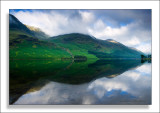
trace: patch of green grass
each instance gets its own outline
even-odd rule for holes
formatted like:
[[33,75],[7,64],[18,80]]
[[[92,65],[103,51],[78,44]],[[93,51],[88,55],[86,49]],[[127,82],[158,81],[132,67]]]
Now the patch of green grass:
[[61,47],[67,48],[71,51],[74,56],[78,55],[82,56],[86,56],[88,58],[94,59],[98,59],[95,55],[91,54],[88,53],[88,49],[92,48],[90,49],[92,49],[93,46],[89,44],[85,45],[86,44],[77,44],[73,42],[71,43],[62,43],[58,40],[54,40],[53,42],[57,45]]
[[15,45],[13,46],[15,47],[10,47],[9,55],[11,59],[48,59],[46,58],[53,59],[61,59],[61,57],[64,57],[69,58],[72,56],[69,53],[64,50],[63,50],[59,48],[57,48],[52,45],[53,46],[41,45],[26,41],[22,42],[24,43],[19,43]]

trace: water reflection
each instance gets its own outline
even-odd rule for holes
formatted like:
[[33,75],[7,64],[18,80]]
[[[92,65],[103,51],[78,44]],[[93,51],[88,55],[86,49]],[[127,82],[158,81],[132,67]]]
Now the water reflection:
[[[43,87],[36,91],[32,92],[29,91],[25,94],[20,97],[14,104],[137,104],[144,104],[148,105],[151,104],[151,64],[146,63],[136,68],[133,68],[132,66],[132,70],[129,70],[111,79],[106,77],[104,77],[98,78],[87,83],[76,85],[63,83],[50,81],[46,83]],[[103,73],[107,73],[104,68],[102,64],[103,69],[102,67],[100,73],[102,75],[107,75]],[[29,89],[33,89],[37,86],[36,85],[33,87]],[[112,69],[115,66],[111,65]],[[93,65],[92,67],[94,69],[95,69]]]
[[[59,60],[55,61],[56,60],[20,60],[10,61],[9,82],[9,97],[10,102],[8,103],[12,104],[21,96],[27,92],[32,87],[36,86],[37,87],[31,90],[39,89],[43,86],[50,81],[51,81],[70,84],[80,84],[87,83],[102,77],[106,77],[111,78],[115,77],[128,70],[136,67],[142,64],[140,60],[99,60],[97,61],[93,59],[94,60],[88,60],[84,62],[76,62],[69,60],[62,60],[64,61]],[[41,82],[44,81],[46,82]]]

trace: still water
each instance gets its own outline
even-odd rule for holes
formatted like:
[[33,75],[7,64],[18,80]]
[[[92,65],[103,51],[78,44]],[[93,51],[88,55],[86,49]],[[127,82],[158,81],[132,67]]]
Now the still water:
[[94,61],[96,60],[78,61],[64,61],[58,60],[60,61],[46,60],[15,60],[10,62],[10,67],[9,90],[9,96],[10,104],[14,104],[18,105],[25,104],[46,104],[57,105],[61,104],[66,105],[66,104],[70,105],[71,104],[75,105],[80,104],[78,105],[84,104],[103,105],[129,105],[127,104],[136,105],[151,105],[151,63],[145,62],[140,61],[142,60],[100,60]]

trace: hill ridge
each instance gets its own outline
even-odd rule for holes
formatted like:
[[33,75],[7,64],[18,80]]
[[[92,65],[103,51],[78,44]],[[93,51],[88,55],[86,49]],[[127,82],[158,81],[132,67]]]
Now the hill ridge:
[[[88,58],[100,58],[98,59],[107,58],[140,58],[143,53],[137,50],[124,45],[123,44],[112,39],[102,40],[98,39],[93,36],[87,34],[77,33],[72,33],[64,34],[47,38],[44,39],[43,33],[37,34],[29,29],[15,17],[12,15],[10,15],[10,28],[9,26],[10,32],[10,47],[14,57],[16,58],[20,57],[17,51],[21,51],[24,49],[33,48],[30,50],[34,52],[31,53],[28,49],[27,52],[28,56],[26,57],[39,57],[41,58],[42,56],[46,58],[59,58],[57,59],[66,58],[74,58],[74,56],[77,56],[83,58],[87,57]],[[43,52],[41,53],[37,52],[39,51]],[[29,48],[24,48],[25,46]],[[22,49],[17,49],[17,48],[21,48]],[[39,56],[36,55],[39,54]],[[14,30],[11,29],[16,29]],[[34,30],[36,29],[31,29]],[[36,54],[33,53],[38,53]]]

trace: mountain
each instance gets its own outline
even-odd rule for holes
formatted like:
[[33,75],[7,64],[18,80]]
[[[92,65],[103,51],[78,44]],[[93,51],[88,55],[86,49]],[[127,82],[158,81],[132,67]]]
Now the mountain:
[[10,14],[9,15],[9,24],[10,32],[14,31],[15,32],[19,31],[31,36],[35,37],[39,39],[45,39],[49,37],[48,35],[47,35],[42,31],[38,28],[26,25],[25,25],[19,21],[16,17]]
[[70,53],[62,48],[56,46],[53,42],[49,42],[44,40],[43,41],[41,36],[41,38],[37,35],[43,34],[43,33],[35,31],[31,30],[28,28],[22,23],[14,16],[10,14],[9,17],[9,53],[9,58],[12,59],[61,59],[61,57],[65,57],[68,58],[71,56]]
[[94,59],[115,58],[140,58],[140,56],[145,54],[137,50],[126,46],[112,39],[102,40],[96,38],[92,36],[86,34],[74,33],[67,34],[55,36],[53,37],[49,37],[42,31],[38,28],[31,26],[25,25],[18,20],[17,18],[10,14],[9,17],[9,34],[10,54],[10,58],[13,59],[67,59],[74,59],[72,58],[81,59]]
[[111,39],[105,40],[101,40],[94,38],[91,36],[83,34],[77,33],[73,33],[69,34],[66,34],[53,37],[49,38],[49,41],[53,42],[57,44],[66,48],[70,49],[71,52],[75,55],[86,55],[88,54],[93,55],[99,58],[140,58],[140,55],[145,53],[143,53],[141,52],[126,46],[116,41]]
[[23,24],[14,16],[10,14],[9,15],[9,28],[10,32],[12,30],[17,30],[25,33],[30,35],[34,36],[33,32],[31,31]]
[[38,38],[39,39],[46,39],[50,37],[46,34],[39,28],[33,26],[25,25],[27,28],[33,32],[34,36]]

